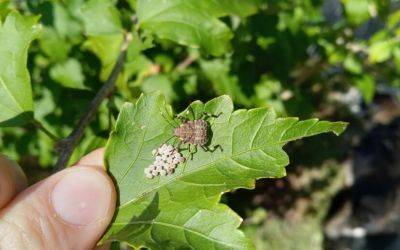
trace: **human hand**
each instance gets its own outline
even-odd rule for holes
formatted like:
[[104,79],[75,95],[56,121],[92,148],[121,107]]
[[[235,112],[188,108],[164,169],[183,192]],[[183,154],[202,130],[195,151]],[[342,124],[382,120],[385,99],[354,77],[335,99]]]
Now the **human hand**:
[[92,249],[105,231],[112,218],[116,203],[116,192],[112,180],[106,173],[103,166],[104,149],[99,149],[84,157],[74,166],[59,172],[28,188],[27,181],[21,169],[2,155],[0,155],[0,249]]

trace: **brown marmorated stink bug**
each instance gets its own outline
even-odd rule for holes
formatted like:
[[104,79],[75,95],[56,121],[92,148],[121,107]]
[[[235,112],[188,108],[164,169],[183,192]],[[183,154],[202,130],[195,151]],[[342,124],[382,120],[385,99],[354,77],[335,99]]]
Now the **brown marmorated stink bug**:
[[[204,151],[209,152],[214,152],[218,148],[222,149],[221,145],[214,145],[212,149],[208,145],[212,134],[209,123],[208,124],[207,119],[211,117],[217,118],[222,114],[214,115],[204,111],[200,118],[196,119],[193,111],[190,107],[186,114],[188,114],[189,110],[190,110],[193,116],[193,120],[189,120],[186,116],[176,115],[173,117],[177,119],[182,123],[177,123],[177,120],[172,120],[177,124],[170,124],[174,127],[173,132],[173,136],[166,141],[168,141],[174,137],[179,139],[179,142],[176,148],[180,148],[181,144],[185,144],[189,147],[187,149],[193,159],[193,154],[197,152],[197,146],[200,146]],[[192,151],[192,146],[194,147],[194,151]]]

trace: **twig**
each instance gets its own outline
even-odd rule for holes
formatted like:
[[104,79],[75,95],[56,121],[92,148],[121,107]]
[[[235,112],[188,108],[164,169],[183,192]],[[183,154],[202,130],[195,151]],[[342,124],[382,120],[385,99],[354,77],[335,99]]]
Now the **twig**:
[[35,119],[31,122],[35,125],[35,127],[44,133],[50,138],[55,141],[58,141],[60,138],[59,137],[55,135],[47,129],[44,126],[41,122]]
[[63,139],[58,142],[56,147],[59,152],[59,158],[54,168],[54,171],[58,171],[64,169],[67,165],[70,158],[75,148],[81,139],[84,133],[85,129],[89,124],[94,117],[97,112],[99,107],[103,100],[107,98],[111,93],[114,89],[117,78],[123,67],[123,64],[125,60],[127,48],[132,39],[131,33],[127,33],[126,35],[117,60],[115,65],[106,82],[99,91],[91,102],[87,111],[81,118],[76,126],[69,136]]
[[198,57],[193,55],[190,55],[186,57],[183,61],[178,64],[174,70],[177,71],[182,71],[186,69],[188,67],[198,59]]

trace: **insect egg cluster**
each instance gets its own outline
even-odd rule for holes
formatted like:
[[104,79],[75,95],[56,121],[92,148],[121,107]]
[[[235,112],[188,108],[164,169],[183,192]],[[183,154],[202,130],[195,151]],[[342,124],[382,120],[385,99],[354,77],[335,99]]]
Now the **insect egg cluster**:
[[179,163],[184,163],[185,159],[179,152],[178,150],[171,145],[163,144],[161,147],[152,151],[152,155],[155,157],[155,161],[149,166],[144,170],[146,177],[151,179],[158,175],[164,176],[172,174]]

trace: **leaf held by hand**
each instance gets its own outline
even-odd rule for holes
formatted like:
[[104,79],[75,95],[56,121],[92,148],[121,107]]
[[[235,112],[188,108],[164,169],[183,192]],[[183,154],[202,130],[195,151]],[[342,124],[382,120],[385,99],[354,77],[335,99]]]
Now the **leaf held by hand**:
[[[290,161],[282,148],[287,142],[301,138],[331,131],[339,135],[346,128],[346,123],[319,121],[315,119],[300,121],[296,118],[277,118],[273,110],[268,108],[260,108],[249,110],[233,110],[232,100],[227,96],[218,97],[204,104],[198,101],[189,105],[197,117],[206,112],[213,114],[222,114],[217,117],[208,119],[212,132],[211,145],[221,145],[223,151],[206,152],[199,149],[192,160],[188,160],[179,166],[173,175],[147,179],[143,170],[153,162],[152,151],[171,137],[173,128],[165,117],[171,117],[170,108],[161,94],[154,93],[141,96],[136,104],[125,104],[119,116],[115,129],[108,142],[105,159],[107,167],[113,176],[119,189],[119,204],[114,221],[103,238],[102,242],[114,240],[124,241],[134,246],[145,246],[152,249],[169,248],[222,249],[253,249],[252,244],[238,228],[242,220],[226,205],[219,203],[222,193],[239,188],[253,188],[256,179],[281,177],[285,175],[285,167]],[[189,159],[187,150],[181,152]]]

